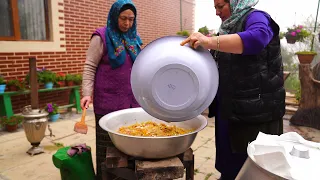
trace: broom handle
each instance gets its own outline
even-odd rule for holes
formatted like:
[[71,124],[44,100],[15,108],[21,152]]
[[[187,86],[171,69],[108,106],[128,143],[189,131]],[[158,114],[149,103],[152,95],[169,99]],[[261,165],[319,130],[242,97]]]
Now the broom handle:
[[81,123],[85,123],[86,109],[85,107],[83,110],[83,111],[81,119]]

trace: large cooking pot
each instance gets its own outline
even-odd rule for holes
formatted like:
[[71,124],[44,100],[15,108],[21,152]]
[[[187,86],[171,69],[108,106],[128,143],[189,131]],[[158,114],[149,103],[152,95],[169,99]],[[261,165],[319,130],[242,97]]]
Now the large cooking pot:
[[162,123],[166,123],[151,116],[147,113],[141,108],[131,108],[110,113],[102,117],[99,122],[99,126],[106,131],[107,131],[115,147],[124,153],[131,156],[144,158],[157,159],[171,157],[180,154],[184,152],[189,148],[190,148],[195,139],[198,132],[205,128],[207,124],[207,120],[204,116],[200,115],[193,119],[181,122],[177,122],[167,123],[169,125],[175,125],[179,127],[196,130],[187,134],[177,136],[161,137],[149,137],[133,136],[117,133],[118,129],[123,126],[128,126],[138,122],[152,121]]
[[256,140],[248,144],[247,151],[248,157],[246,161],[238,174],[236,180],[243,180],[252,179],[252,177],[257,177],[253,179],[266,180],[283,180],[287,179],[304,180],[306,179],[311,180],[319,180],[320,154],[320,143],[305,140],[302,136],[295,132],[288,132],[278,136],[265,134],[260,132],[258,135]]
[[162,120],[174,122],[188,120],[196,117],[202,113],[210,104],[213,100],[216,94],[218,87],[219,76],[216,63],[209,51],[201,47],[194,49],[189,47],[189,45],[181,46],[180,43],[186,38],[181,36],[168,36],[157,39],[146,46],[137,57],[132,68],[131,77],[131,84],[134,96],[143,109],[152,116]]
[[261,167],[257,164],[249,157],[248,157],[241,169],[236,178],[236,180],[246,180],[250,179],[269,180],[288,180],[284,178],[272,173]]

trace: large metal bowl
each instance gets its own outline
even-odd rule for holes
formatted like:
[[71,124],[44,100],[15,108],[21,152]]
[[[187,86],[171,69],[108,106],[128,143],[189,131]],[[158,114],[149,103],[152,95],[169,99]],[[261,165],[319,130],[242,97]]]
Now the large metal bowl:
[[189,47],[189,45],[182,46],[179,44],[187,38],[180,36],[166,36],[155,40],[146,46],[137,57],[131,71],[131,85],[134,96],[143,109],[151,115],[156,118],[167,121],[176,122],[188,120],[196,117],[202,113],[212,102],[216,94],[218,88],[219,76],[217,65],[209,51],[201,47],[194,49]]
[[115,147],[124,153],[131,156],[152,159],[157,159],[171,157],[180,154],[184,152],[189,148],[190,148],[195,139],[198,132],[205,128],[207,124],[207,120],[204,116],[200,115],[193,119],[181,122],[177,122],[167,123],[167,124],[189,129],[191,128],[196,130],[192,132],[187,134],[177,136],[161,137],[147,137],[133,136],[121,134],[117,132],[119,127],[126,126],[139,122],[151,121],[165,123],[165,122],[155,118],[150,115],[141,108],[132,108],[114,112],[106,115],[101,118],[99,122],[99,126],[106,131],[107,131]]

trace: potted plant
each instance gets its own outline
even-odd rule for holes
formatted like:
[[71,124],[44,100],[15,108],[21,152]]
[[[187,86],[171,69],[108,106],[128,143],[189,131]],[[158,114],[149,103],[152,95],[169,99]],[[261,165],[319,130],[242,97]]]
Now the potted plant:
[[3,77],[3,76],[0,75],[0,93],[4,93],[6,88],[6,83]]
[[57,83],[59,87],[64,87],[66,83],[65,79],[66,81],[66,75],[65,74],[60,72],[61,73],[57,73],[56,78],[56,83]]
[[10,79],[12,80],[8,80],[7,83],[7,84],[9,91],[16,91],[20,90],[21,85],[20,84],[21,82],[17,79]]
[[55,122],[59,119],[60,115],[58,111],[58,107],[57,104],[52,103],[48,103],[46,107],[45,106],[45,110],[49,113],[49,117],[50,121]]
[[[40,89],[43,84],[42,83],[40,79],[42,78],[40,77],[42,72],[47,70],[46,69],[45,67],[42,68],[37,68],[37,75],[38,89]],[[25,84],[29,85],[30,88],[30,74],[28,73],[25,77]]]
[[8,132],[12,132],[17,130],[19,124],[22,122],[23,118],[22,116],[16,116],[16,115],[9,118],[5,117],[3,117],[1,119],[1,123],[5,128]]
[[76,74],[78,75],[74,75],[74,81],[73,79],[74,84],[79,85],[82,83],[82,75],[80,74]]
[[287,43],[292,44],[293,44],[298,41],[299,42],[305,41],[303,40],[312,34],[311,33],[304,29],[305,28],[301,25],[297,26],[293,26],[292,28],[288,28],[286,33],[285,36],[287,40]]
[[22,91],[26,89],[26,81],[21,78],[18,79],[19,83],[19,87],[18,90]]
[[53,83],[54,83],[56,79],[56,74],[54,72],[47,70],[42,71],[39,75],[40,75],[39,79],[40,77],[40,82],[44,83],[46,89],[52,89],[53,87]]
[[70,74],[67,74],[65,78],[66,82],[68,86],[74,86],[74,75]]
[[316,52],[312,51],[300,51],[295,53],[298,57],[300,64],[309,64],[313,61],[314,57],[318,54]]

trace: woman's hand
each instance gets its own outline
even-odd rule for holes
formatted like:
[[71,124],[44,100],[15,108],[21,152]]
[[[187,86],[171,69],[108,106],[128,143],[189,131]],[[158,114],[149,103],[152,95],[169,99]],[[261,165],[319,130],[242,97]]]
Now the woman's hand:
[[183,41],[180,45],[183,46],[187,43],[189,43],[190,47],[194,48],[195,49],[199,46],[201,46],[206,49],[210,49],[210,42],[212,41],[212,37],[208,37],[202,34],[203,33],[196,32],[192,34],[187,38],[187,39]]
[[237,54],[242,54],[244,49],[243,43],[241,37],[237,34],[231,34],[216,36],[212,37],[208,37],[198,32],[194,32],[196,33],[191,34],[187,39],[180,43],[181,46],[183,46],[187,43],[189,43],[191,48],[197,48],[198,46],[202,46],[203,48],[208,49],[216,50],[221,52]]
[[92,99],[91,96],[84,96],[81,100],[80,105],[81,103],[81,107],[82,109],[86,108],[87,109],[88,108],[90,103],[91,103]]

